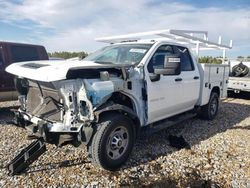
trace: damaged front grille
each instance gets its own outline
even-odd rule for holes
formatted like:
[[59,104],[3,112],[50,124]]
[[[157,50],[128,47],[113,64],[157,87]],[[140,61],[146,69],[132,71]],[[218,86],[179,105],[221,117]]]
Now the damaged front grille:
[[29,88],[28,92],[27,97],[26,111],[31,114],[41,118],[53,121],[60,121],[61,119],[61,111],[63,107],[63,106],[60,102],[60,98],[57,91],[53,86],[52,84],[42,83],[29,82]]

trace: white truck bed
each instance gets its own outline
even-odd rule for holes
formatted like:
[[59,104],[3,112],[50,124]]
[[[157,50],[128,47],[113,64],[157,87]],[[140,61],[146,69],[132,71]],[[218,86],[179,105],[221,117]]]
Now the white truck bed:
[[201,85],[199,105],[203,105],[207,104],[209,99],[211,90],[214,86],[218,85],[220,90],[220,97],[224,98],[227,97],[227,84],[229,77],[229,66],[224,64],[200,64]]

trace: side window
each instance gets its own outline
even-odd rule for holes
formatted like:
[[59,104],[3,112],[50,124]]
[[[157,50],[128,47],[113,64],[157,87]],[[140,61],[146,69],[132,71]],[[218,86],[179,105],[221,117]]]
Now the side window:
[[12,61],[15,62],[29,61],[38,60],[40,59],[36,47],[24,46],[18,46],[14,45],[10,47],[11,52],[12,56]]
[[153,73],[155,68],[163,68],[164,66],[164,60],[166,55],[174,55],[174,51],[172,46],[170,45],[163,45],[159,47],[154,54],[151,59],[149,63],[148,64],[147,68],[149,73]]
[[193,71],[194,69],[194,67],[191,57],[187,48],[179,46],[177,46],[177,51],[179,52],[176,52],[180,55],[181,61],[181,71]]

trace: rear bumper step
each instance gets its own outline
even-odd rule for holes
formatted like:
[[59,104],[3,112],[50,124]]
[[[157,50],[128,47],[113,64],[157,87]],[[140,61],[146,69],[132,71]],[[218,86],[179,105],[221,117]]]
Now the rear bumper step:
[[39,138],[39,139],[33,142],[19,153],[7,166],[8,171],[9,169],[9,174],[12,175],[16,175],[21,173],[25,171],[29,166],[31,164],[36,160],[45,152],[46,152],[46,147],[43,139],[41,138]]

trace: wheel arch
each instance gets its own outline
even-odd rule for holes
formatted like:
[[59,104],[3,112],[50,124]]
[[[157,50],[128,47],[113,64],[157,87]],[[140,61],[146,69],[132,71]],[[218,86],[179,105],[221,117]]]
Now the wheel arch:
[[214,86],[211,91],[210,95],[214,92],[218,94],[219,98],[220,96],[220,90],[219,86]]
[[134,110],[127,106],[123,104],[113,103],[108,103],[107,101],[107,103],[98,108],[94,113],[95,114],[96,120],[97,122],[108,114],[113,113],[119,113],[124,115],[128,117],[132,122],[134,126],[132,126],[133,130],[134,130],[136,138],[139,135],[140,131],[140,129],[141,125],[140,120],[138,116]]

